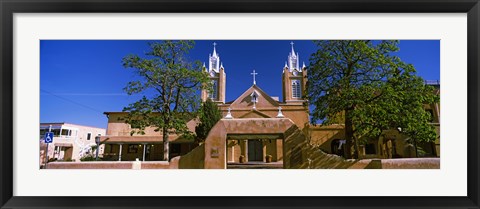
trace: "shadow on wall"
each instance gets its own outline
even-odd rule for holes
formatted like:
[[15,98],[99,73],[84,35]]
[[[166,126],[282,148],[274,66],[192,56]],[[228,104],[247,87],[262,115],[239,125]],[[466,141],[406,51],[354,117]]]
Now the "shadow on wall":
[[319,146],[314,146],[310,145],[308,140],[304,133],[298,129],[297,125],[293,125],[284,133],[285,141],[284,149],[285,155],[284,162],[284,168],[289,169],[336,169],[359,168],[365,168],[365,161],[361,164],[357,164],[359,160],[347,160],[340,156],[323,152]]
[[178,167],[180,169],[202,169],[204,168],[205,150],[205,145],[203,144],[199,146],[198,146],[188,153],[180,157],[180,156],[175,158],[179,158]]

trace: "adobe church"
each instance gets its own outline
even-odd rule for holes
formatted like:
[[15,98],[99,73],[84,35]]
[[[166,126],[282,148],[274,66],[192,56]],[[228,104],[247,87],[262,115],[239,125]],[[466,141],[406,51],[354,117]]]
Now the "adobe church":
[[[293,43],[291,43],[292,47],[282,72],[282,86],[283,100],[280,102],[278,97],[271,97],[257,85],[256,78],[257,74],[254,69],[251,74],[253,78],[252,86],[243,93],[234,101],[226,102],[226,71],[220,61],[220,57],[217,53],[214,45],[213,53],[209,55],[209,60],[208,69],[204,64],[204,70],[209,74],[213,89],[211,92],[203,91],[201,97],[204,102],[208,98],[217,103],[223,114],[225,119],[242,118],[287,118],[293,121],[302,130],[309,122],[308,107],[304,106],[302,97],[302,93],[305,88],[306,82],[306,68],[304,64],[300,68],[300,64],[299,54],[294,50]],[[284,160],[282,151],[283,147],[281,139],[275,138],[277,136],[260,136],[256,137],[254,133],[227,137],[227,162],[239,162],[241,155],[244,162],[259,161],[266,161],[268,155],[272,162]]]
[[[225,102],[227,74],[214,44],[213,53],[209,55],[208,67],[204,64],[203,68],[208,73],[214,90],[201,92],[201,97],[203,101],[210,99],[215,102],[223,113],[223,118],[212,130],[207,138],[205,145],[201,145],[201,151],[196,151],[199,147],[190,140],[174,135],[169,136],[171,157],[182,156],[194,162],[196,158],[204,158],[205,164],[197,167],[208,168],[208,160],[226,164],[231,163],[264,162],[283,162],[285,169],[296,167],[284,165],[304,164],[307,158],[300,150],[307,145],[327,153],[342,156],[345,143],[342,123],[328,126],[318,126],[310,124],[308,105],[303,105],[306,101],[302,99],[306,84],[307,69],[304,63],[300,68],[300,61],[299,54],[291,43],[291,48],[284,67],[278,71],[282,74],[282,101],[277,97],[270,96],[257,85],[255,78],[256,72],[252,72],[252,86],[233,101]],[[147,128],[144,135],[138,135],[130,136],[131,127],[120,119],[126,112],[105,112],[108,118],[107,134],[102,139],[102,144],[105,144],[104,160],[130,161],[137,159],[144,161],[160,161],[164,153],[161,133],[155,132],[153,128]],[[360,155],[365,158],[419,157],[417,150],[413,151],[408,139],[397,131],[387,131],[380,139],[368,140],[368,143],[360,146]],[[435,142],[419,145],[428,157],[436,157],[440,156],[439,139]],[[429,104],[424,107],[431,112],[434,117],[433,123],[439,134],[439,104]],[[193,133],[198,122],[195,118],[186,124]]]

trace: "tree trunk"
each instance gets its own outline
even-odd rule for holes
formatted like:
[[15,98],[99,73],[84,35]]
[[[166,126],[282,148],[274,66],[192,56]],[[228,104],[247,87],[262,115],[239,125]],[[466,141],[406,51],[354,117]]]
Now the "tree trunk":
[[164,153],[163,158],[163,160],[168,161],[169,161],[169,148],[168,131],[165,129],[163,129],[163,146],[164,150],[163,155]]
[[354,143],[354,158],[356,159],[360,159],[359,147],[358,140],[356,137],[353,137]]
[[346,142],[344,152],[345,152],[344,155],[346,159],[351,159],[352,157],[352,153],[353,135],[353,126],[350,115],[350,110],[345,110],[345,138]]

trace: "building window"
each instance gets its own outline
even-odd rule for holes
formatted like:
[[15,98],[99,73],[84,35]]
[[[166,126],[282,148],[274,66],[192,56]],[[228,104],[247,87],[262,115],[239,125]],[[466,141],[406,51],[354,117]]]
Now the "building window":
[[61,135],[66,136],[71,136],[71,134],[72,130],[68,129],[62,129]]
[[[54,136],[60,137],[60,129],[53,129],[50,131],[54,133]],[[47,131],[48,133],[48,128]]]
[[40,129],[40,135],[41,137],[45,136],[46,132],[48,132],[48,129]]
[[87,133],[87,140],[90,140],[91,138],[92,133],[91,135],[91,133]]
[[301,98],[302,94],[301,96],[301,91],[300,80],[296,79],[297,80],[292,80],[292,97],[295,98]]
[[258,98],[259,96],[255,90],[251,95],[251,102],[254,103],[258,103]]
[[138,145],[129,145],[128,149],[128,153],[137,153],[138,149]]
[[212,91],[210,93],[209,98],[213,100],[217,100],[218,92],[218,81],[216,80],[212,80]]

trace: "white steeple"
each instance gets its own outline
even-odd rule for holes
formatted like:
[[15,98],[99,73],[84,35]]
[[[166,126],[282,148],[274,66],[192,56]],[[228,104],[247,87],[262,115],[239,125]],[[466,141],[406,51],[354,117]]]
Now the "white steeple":
[[209,55],[209,64],[208,73],[211,73],[213,71],[216,73],[218,73],[220,68],[220,58],[216,51],[216,45],[217,45],[214,41],[213,46],[214,46],[213,53],[214,54]]
[[215,41],[213,44],[214,48],[213,52],[213,56],[217,56],[216,51],[216,45],[217,45]]
[[289,52],[288,61],[288,67],[290,72],[294,71],[292,70],[297,70],[299,72],[303,71],[302,70],[299,66],[299,54],[297,53],[295,53],[293,45],[295,44],[292,42],[291,41],[292,48],[290,54]]

